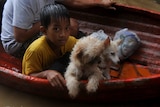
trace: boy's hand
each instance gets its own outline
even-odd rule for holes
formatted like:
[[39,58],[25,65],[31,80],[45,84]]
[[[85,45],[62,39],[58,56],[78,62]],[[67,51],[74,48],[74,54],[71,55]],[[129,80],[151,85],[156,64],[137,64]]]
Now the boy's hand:
[[31,76],[42,78],[46,78],[50,83],[53,87],[58,87],[56,88],[64,89],[66,85],[65,79],[64,78],[58,71],[54,70],[45,70],[45,71],[34,73],[28,74]]
[[54,70],[47,70],[47,78],[49,82],[50,82],[53,87],[55,87],[59,88],[64,89],[66,82],[65,84],[65,80],[63,76],[58,72]]

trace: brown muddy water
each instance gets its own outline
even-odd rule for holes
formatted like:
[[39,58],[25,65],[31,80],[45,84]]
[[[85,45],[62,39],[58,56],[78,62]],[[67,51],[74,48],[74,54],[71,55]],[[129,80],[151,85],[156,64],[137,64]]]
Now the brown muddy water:
[[[60,101],[56,101],[52,99],[47,98],[43,98],[38,96],[33,95],[18,91],[14,89],[11,89],[5,86],[1,85],[0,86],[0,107],[89,107],[87,106],[96,107],[132,107],[160,107],[160,106],[159,102],[160,98],[159,99],[144,101],[137,102],[133,102],[117,104],[113,103],[115,104],[88,104],[80,103],[82,104],[76,103],[72,103]],[[114,0],[118,3],[125,4],[127,5],[141,7],[141,8],[150,9],[150,10],[160,12],[160,0]]]
[[136,6],[141,8],[148,9],[153,11],[157,11],[160,12],[160,0],[113,0],[120,4],[123,4],[131,6]]

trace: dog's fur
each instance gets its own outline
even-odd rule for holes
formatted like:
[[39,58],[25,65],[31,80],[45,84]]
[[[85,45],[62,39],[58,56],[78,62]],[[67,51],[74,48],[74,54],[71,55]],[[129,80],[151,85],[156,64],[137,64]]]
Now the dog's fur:
[[120,60],[118,56],[118,47],[121,43],[122,42],[121,39],[117,39],[119,40],[111,41],[109,39],[109,46],[105,49],[103,51],[100,57],[101,59],[101,61],[98,66],[101,70],[105,78],[109,80],[110,78],[111,80],[110,73],[110,69],[113,63],[115,65],[119,64]]
[[119,62],[119,59],[117,55],[117,46],[120,42],[118,40],[116,41],[112,41],[108,38],[104,40],[99,40],[96,38],[91,36],[87,36],[80,39],[79,40],[74,47],[70,57],[70,62],[65,73],[66,85],[69,91],[69,95],[73,98],[76,97],[79,91],[79,87],[81,78],[84,77],[88,78],[87,89],[88,92],[94,92],[97,90],[99,83],[99,79],[100,81],[103,77],[103,73],[107,79],[110,79],[109,70],[110,72],[110,64],[111,60],[116,63]]

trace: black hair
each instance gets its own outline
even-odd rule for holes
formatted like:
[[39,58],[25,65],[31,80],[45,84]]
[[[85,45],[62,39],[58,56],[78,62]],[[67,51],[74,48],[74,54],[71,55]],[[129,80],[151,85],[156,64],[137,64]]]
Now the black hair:
[[61,4],[50,4],[45,6],[41,9],[40,16],[41,26],[43,26],[47,28],[48,28],[48,26],[54,18],[55,21],[56,20],[63,19],[64,18],[68,18],[66,19],[70,20],[70,17],[69,12],[65,6]]

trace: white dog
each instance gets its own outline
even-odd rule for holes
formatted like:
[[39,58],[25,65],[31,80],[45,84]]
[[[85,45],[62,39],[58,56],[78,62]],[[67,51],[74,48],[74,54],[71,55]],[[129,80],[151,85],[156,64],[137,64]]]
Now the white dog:
[[[65,73],[66,85],[69,91],[69,95],[73,98],[76,97],[79,91],[80,80],[85,77],[86,78],[88,79],[87,87],[86,88],[88,92],[94,92],[97,90],[99,83],[100,80],[103,79],[103,74],[108,79],[110,79],[109,70],[110,72],[110,64],[111,60],[116,63],[120,62],[119,61],[119,59],[117,55],[117,48],[121,40],[111,41],[109,37],[105,34],[104,39],[103,37],[104,33],[101,29],[100,31],[94,33],[88,36],[84,37],[80,39],[79,40],[74,47],[70,57],[70,62]],[[102,36],[101,37],[101,38],[98,37]]]

